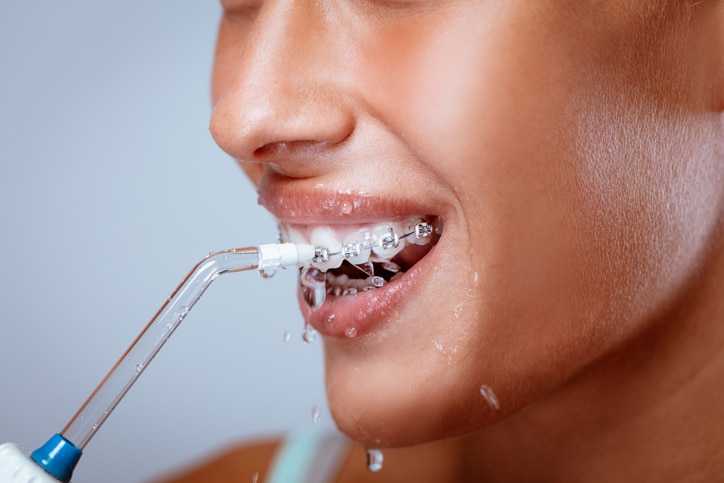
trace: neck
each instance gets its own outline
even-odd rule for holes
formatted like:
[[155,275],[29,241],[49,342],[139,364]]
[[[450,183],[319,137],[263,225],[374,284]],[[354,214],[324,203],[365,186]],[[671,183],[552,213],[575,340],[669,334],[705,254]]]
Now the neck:
[[724,474],[724,392],[722,384],[724,376],[724,245],[719,238],[717,250],[676,306],[637,340],[588,368],[565,386],[515,416],[466,440],[470,481],[670,481]]

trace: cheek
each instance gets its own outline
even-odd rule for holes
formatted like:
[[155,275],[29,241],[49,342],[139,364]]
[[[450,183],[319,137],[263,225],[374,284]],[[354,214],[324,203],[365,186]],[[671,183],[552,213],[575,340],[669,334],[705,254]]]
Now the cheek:
[[[696,139],[680,129],[687,121],[661,111],[661,99],[648,99],[607,75],[605,67],[586,62],[584,53],[552,52],[521,35],[509,43],[495,27],[485,26],[482,34],[472,42],[465,30],[452,30],[399,42],[374,58],[381,61],[366,74],[386,88],[376,94],[387,124],[414,149],[416,156],[451,187],[459,201],[471,249],[471,266],[481,274],[477,301],[470,301],[470,313],[480,313],[469,349],[480,368],[480,361],[496,360],[502,387],[514,380],[540,380],[540,387],[565,379],[587,362],[644,330],[683,285],[701,257],[706,234],[716,220],[716,192],[710,187],[703,196],[686,191],[686,187],[700,186],[706,175],[694,167],[701,154],[683,148],[697,145]],[[632,79],[623,66],[610,66],[633,83],[644,83],[646,79]],[[516,50],[529,53],[523,59],[509,54]],[[688,125],[702,125],[700,119]]]

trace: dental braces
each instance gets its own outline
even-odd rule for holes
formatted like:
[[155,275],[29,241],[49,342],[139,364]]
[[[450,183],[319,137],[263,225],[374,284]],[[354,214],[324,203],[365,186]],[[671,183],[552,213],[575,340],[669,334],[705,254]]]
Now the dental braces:
[[368,250],[372,251],[376,248],[383,250],[390,250],[398,248],[401,239],[406,239],[414,235],[414,239],[418,240],[430,238],[435,230],[432,224],[424,221],[416,223],[411,231],[400,235],[396,233],[392,227],[387,227],[387,232],[376,238],[371,234],[365,234],[366,240],[362,242],[355,240],[351,240],[346,242],[339,251],[330,252],[328,248],[323,246],[315,246],[315,253],[312,261],[316,263],[325,263],[329,261],[332,256],[342,255],[345,260],[349,261],[360,256],[364,250]]

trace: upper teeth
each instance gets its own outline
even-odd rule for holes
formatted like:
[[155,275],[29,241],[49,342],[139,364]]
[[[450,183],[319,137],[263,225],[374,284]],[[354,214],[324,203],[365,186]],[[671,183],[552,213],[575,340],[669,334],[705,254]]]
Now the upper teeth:
[[377,262],[389,261],[405,248],[407,243],[426,244],[430,242],[433,232],[441,233],[442,227],[440,220],[427,220],[422,216],[416,216],[397,222],[389,222],[368,226],[355,225],[302,227],[298,226],[287,226],[282,228],[282,238],[289,242],[311,244],[316,247],[316,255],[311,265],[322,271],[338,268],[345,260],[355,265],[363,264],[371,260]]

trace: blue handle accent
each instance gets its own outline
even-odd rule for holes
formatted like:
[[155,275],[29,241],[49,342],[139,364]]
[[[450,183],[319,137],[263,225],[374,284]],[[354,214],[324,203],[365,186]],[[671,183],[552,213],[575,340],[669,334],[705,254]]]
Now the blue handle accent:
[[31,458],[48,473],[60,481],[66,483],[70,481],[74,469],[83,452],[60,434],[55,434],[42,446],[31,453]]

